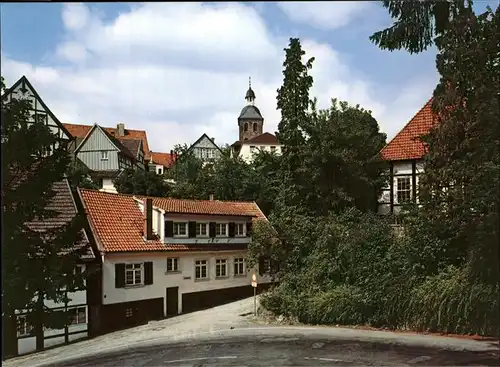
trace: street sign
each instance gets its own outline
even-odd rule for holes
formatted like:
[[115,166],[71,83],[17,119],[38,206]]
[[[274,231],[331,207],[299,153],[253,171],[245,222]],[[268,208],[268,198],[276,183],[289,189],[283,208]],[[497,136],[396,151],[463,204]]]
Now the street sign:
[[251,283],[252,287],[255,287],[253,288],[257,287],[257,280],[256,275],[254,272],[252,275],[252,281]]

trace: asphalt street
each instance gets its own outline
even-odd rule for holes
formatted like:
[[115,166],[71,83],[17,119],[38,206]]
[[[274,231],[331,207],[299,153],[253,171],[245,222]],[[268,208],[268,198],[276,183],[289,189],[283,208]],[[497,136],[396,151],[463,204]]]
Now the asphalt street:
[[259,335],[254,337],[250,334],[244,336],[226,337],[153,346],[126,350],[116,353],[91,357],[59,364],[50,364],[57,367],[82,366],[208,366],[332,366],[336,365],[351,366],[498,366],[499,358],[495,351],[463,351],[417,346],[412,346],[390,343],[371,342],[351,340],[317,339],[298,334],[287,337],[283,337]]

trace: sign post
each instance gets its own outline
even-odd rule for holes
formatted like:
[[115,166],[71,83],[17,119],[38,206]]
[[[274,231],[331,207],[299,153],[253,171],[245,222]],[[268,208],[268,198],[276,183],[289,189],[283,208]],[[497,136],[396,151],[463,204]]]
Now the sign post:
[[256,316],[256,294],[257,282],[257,278],[255,273],[253,273],[252,276],[252,280],[251,284],[254,290],[254,316]]

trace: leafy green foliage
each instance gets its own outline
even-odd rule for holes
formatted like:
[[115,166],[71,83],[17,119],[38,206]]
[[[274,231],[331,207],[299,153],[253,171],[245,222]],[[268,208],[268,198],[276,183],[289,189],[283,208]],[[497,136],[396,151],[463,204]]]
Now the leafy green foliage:
[[163,176],[157,174],[153,171],[146,171],[134,169],[127,169],[121,173],[113,182],[116,188],[119,193],[130,194],[164,197],[168,196],[171,190],[169,185],[165,180]]
[[43,303],[43,298],[57,302],[67,302],[67,295],[63,287],[70,291],[79,288],[84,288],[82,275],[74,271],[75,265],[81,252],[87,249],[75,250],[75,245],[81,241],[81,231],[83,227],[83,218],[79,216],[60,228],[53,228],[41,233],[28,225],[37,220],[49,220],[59,214],[55,211],[49,210],[47,206],[56,193],[53,189],[53,184],[62,181],[71,163],[71,157],[67,151],[64,143],[41,121],[38,115],[31,116],[32,103],[28,100],[6,99],[4,94],[5,86],[2,79],[1,121],[2,181],[2,216],[3,222],[2,237],[2,287],[3,321],[11,326],[5,339],[15,339],[15,321],[14,310],[24,309],[28,310],[28,318],[40,331],[42,323],[49,328],[67,323],[67,315],[63,314],[63,318],[57,318]]
[[73,189],[76,189],[77,187],[82,188],[98,190],[100,188],[98,183],[97,183],[92,179],[90,170],[86,165],[77,158],[74,158],[73,162],[70,165],[68,174],[68,178],[70,182]]
[[396,19],[393,25],[386,29],[374,33],[369,39],[382,49],[393,50],[405,49],[410,53],[418,53],[423,51],[434,44],[434,37],[441,35],[450,27],[451,21],[467,8],[472,8],[472,1],[456,0],[447,1],[433,0],[420,1],[404,0],[382,0],[382,5],[386,8],[393,19]]

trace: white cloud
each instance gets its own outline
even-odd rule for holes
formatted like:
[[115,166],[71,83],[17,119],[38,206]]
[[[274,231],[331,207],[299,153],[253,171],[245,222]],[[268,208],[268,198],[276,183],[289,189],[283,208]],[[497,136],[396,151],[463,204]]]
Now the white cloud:
[[[232,143],[238,139],[237,118],[245,103],[244,98],[248,83],[248,75],[252,75],[252,86],[257,95],[256,104],[264,115],[266,131],[275,132],[281,114],[276,109],[276,92],[282,82],[282,64],[286,40],[272,36],[258,12],[250,6],[229,3],[210,5],[190,3],[148,3],[134,6],[113,20],[105,21],[83,5],[66,5],[63,10],[63,19],[68,31],[62,43],[52,52],[68,61],[69,65],[62,67],[36,66],[2,56],[2,71],[8,85],[25,74],[51,109],[64,122],[113,126],[122,121],[128,128],[146,129],[151,150],[168,152],[175,144],[192,143],[204,132],[216,139],[217,144]],[[377,95],[371,81],[360,78],[358,73],[344,61],[345,57],[327,45],[311,40],[302,40],[307,56],[315,56],[312,73],[316,80],[311,95],[318,97],[320,107],[327,107],[332,96],[372,110],[383,131],[396,132],[421,106],[431,93],[434,80],[412,83],[413,88],[391,86],[389,95]]]
[[369,2],[351,1],[299,1],[297,2],[279,2],[278,5],[281,9],[288,17],[292,21],[309,25],[321,29],[336,29],[345,26],[364,13],[366,8],[370,6]]
[[63,5],[62,18],[64,26],[69,30],[74,31],[79,31],[83,29],[88,23],[90,17],[90,13],[88,8],[84,4],[80,3],[69,3]]

